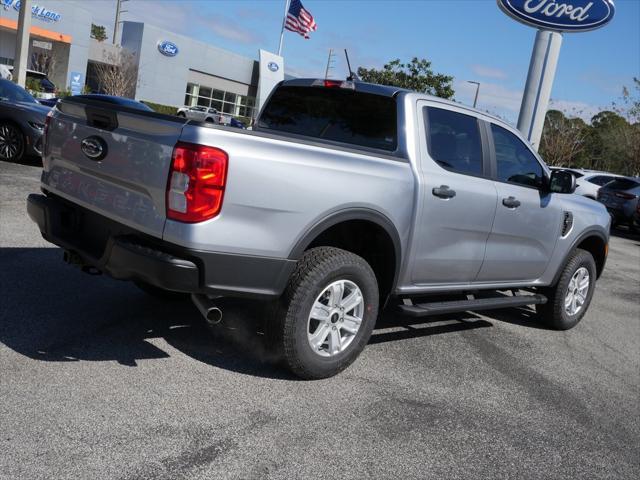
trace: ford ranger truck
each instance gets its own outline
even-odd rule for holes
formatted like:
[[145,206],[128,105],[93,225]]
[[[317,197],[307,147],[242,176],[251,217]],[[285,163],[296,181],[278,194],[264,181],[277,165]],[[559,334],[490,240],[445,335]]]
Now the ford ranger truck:
[[187,292],[209,323],[221,321],[220,297],[261,299],[270,315],[267,334],[290,370],[306,379],[333,376],[352,363],[367,344],[382,306],[395,303],[403,314],[418,317],[446,313],[533,305],[541,321],[558,330],[573,328],[585,316],[606,261],[610,219],[603,205],[573,194],[576,179],[566,171],[551,171],[517,130],[501,120],[454,102],[397,88],[350,81],[297,79],[282,82],[274,89],[251,130],[241,130],[105,104],[94,98],[62,99],[47,119],[43,160],[42,193],[28,196],[28,212],[47,240],[63,248],[65,260],[88,271],[134,282],[150,293]]

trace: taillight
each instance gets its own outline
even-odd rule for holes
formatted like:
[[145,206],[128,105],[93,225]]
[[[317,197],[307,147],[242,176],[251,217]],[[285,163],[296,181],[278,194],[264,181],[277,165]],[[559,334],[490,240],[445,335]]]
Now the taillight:
[[319,86],[329,88],[339,88],[355,90],[355,86],[354,82],[350,81],[333,80],[327,79],[321,80],[323,79],[318,79],[313,82],[311,86]]
[[43,132],[42,155],[45,156],[48,154],[47,141],[48,132],[53,114],[53,110],[50,110],[46,116],[45,119],[44,127]]
[[615,192],[614,195],[619,198],[626,200],[631,200],[636,198],[636,195],[623,192]]
[[214,218],[220,211],[222,206],[228,163],[228,155],[222,150],[212,147],[180,142],[174,148],[166,195],[166,204],[167,218],[189,223],[195,223]]

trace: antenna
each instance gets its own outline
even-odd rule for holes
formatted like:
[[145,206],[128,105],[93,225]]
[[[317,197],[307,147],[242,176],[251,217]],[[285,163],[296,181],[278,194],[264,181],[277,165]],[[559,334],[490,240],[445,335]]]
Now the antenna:
[[349,76],[347,77],[347,81],[359,81],[359,79],[355,72],[352,71],[350,63],[348,54],[347,49],[344,49],[344,51],[348,68],[349,72]]

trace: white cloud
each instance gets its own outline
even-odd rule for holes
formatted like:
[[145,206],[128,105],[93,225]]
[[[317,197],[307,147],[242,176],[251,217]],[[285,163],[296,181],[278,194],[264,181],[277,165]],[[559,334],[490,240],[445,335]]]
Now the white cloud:
[[226,39],[245,44],[256,44],[260,42],[261,38],[255,34],[254,34],[252,30],[242,27],[236,22],[226,17],[217,16],[216,18],[203,18],[199,19],[199,22],[202,27],[210,30],[217,35]]
[[506,72],[500,69],[478,64],[475,64],[470,67],[473,73],[481,77],[489,78],[502,79],[506,79],[508,76]]
[[549,109],[560,110],[567,116],[580,118],[584,120],[585,122],[590,123],[592,117],[603,109],[598,106],[579,101],[559,100],[551,99]]
[[[522,99],[522,90],[516,90],[508,88],[500,84],[488,82],[481,82],[478,99],[477,108],[502,118],[511,123],[515,123],[520,107]],[[472,106],[476,90],[476,85],[463,80],[456,80],[454,83],[454,88],[456,92],[456,100],[464,104]]]

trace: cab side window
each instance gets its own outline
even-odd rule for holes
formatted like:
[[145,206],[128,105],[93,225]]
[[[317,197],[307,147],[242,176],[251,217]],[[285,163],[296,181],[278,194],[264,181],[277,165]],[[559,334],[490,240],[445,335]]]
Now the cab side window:
[[539,188],[543,185],[544,177],[544,171],[537,159],[527,146],[515,135],[503,128],[492,123],[491,126],[495,148],[497,168],[497,176],[499,181],[518,184],[529,187]]
[[439,108],[427,107],[426,111],[428,131],[428,149],[431,157],[442,167],[459,173],[479,176],[483,174],[482,153],[482,147],[478,122],[475,117]]

